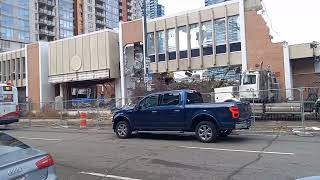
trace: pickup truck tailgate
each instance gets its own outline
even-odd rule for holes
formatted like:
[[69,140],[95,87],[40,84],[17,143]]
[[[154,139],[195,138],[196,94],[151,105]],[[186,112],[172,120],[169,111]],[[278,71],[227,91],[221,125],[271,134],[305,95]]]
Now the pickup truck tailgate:
[[237,107],[239,108],[240,112],[239,120],[241,121],[251,119],[252,117],[252,112],[251,107],[249,102],[237,102]]

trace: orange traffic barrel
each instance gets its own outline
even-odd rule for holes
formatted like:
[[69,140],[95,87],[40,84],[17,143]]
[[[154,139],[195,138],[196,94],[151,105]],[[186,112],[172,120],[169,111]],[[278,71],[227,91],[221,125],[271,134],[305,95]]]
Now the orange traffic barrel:
[[80,115],[80,128],[86,128],[87,124],[86,118],[87,120],[87,114],[85,112],[81,112]]

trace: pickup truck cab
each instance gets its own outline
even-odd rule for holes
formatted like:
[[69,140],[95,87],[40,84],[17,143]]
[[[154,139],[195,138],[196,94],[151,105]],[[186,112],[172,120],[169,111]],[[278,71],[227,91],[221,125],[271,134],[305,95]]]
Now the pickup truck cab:
[[203,99],[201,94],[193,90],[178,90],[151,94],[142,99],[135,107],[126,107],[114,113],[113,120],[113,130],[119,138],[127,138],[131,136],[132,131],[172,131],[195,132],[196,136],[200,141],[205,143],[214,142],[218,136],[225,137],[229,135],[235,129],[249,129],[251,125],[251,121],[252,115],[249,103],[239,102],[209,103],[203,103]]

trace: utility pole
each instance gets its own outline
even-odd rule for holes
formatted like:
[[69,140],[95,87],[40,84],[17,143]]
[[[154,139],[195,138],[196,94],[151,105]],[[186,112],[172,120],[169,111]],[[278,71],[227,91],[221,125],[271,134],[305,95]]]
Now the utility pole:
[[147,47],[148,47],[147,44],[147,3],[146,1],[148,0],[143,0],[143,38],[144,36],[143,41],[144,41],[143,44],[144,55],[143,57],[144,63],[143,61],[144,67],[144,79],[146,87],[147,87],[147,79],[145,78],[148,78],[148,72],[149,70],[147,68],[147,54],[148,56]]

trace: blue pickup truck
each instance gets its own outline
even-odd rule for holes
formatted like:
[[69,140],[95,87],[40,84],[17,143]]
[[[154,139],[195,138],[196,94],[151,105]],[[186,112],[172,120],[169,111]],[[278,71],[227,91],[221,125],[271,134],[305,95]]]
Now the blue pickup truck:
[[178,90],[151,94],[142,99],[135,107],[126,107],[114,113],[113,120],[113,130],[119,138],[127,138],[131,136],[132,131],[172,131],[195,132],[196,136],[200,141],[205,143],[214,142],[218,136],[225,137],[229,135],[235,129],[249,129],[251,125],[252,112],[249,103],[241,102],[211,103],[203,103],[202,95],[198,92],[193,90]]

